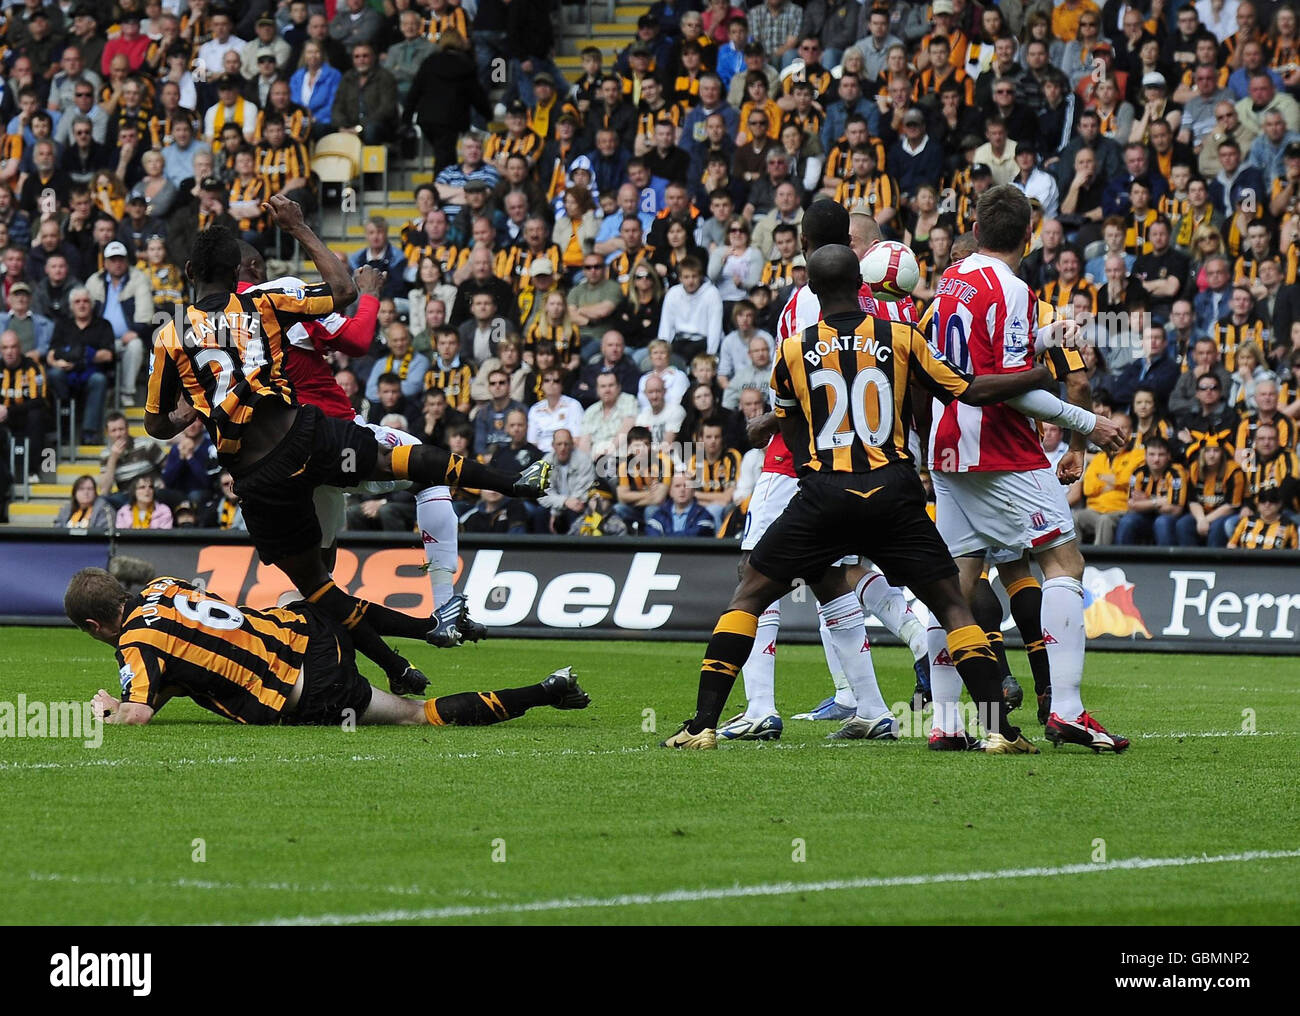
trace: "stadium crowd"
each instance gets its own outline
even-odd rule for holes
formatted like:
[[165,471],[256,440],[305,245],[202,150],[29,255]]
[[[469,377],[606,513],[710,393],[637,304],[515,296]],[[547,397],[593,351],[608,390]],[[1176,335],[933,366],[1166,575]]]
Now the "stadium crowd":
[[[540,0],[256,0],[224,6],[204,0],[67,4],[25,0],[4,4],[0,221],[4,443],[28,441],[30,474],[51,439],[55,400],[76,405],[83,443],[106,443],[99,475],[78,478],[59,526],[243,525],[207,435],[196,425],[169,446],[132,436],[116,406],[136,406],[155,317],[187,298],[181,267],[197,230],[222,221],[271,260],[290,256],[260,206],[281,192],[318,214],[325,191],[312,173],[312,145],[335,131],[410,149],[417,129],[433,150],[435,181],[417,187],[411,222],[365,221],[365,245],[348,260],[388,271],[368,356],[331,355],[339,382],[360,415],[509,470],[549,457],[557,491],[539,507],[462,489],[455,503],[465,531],[735,536],[762,463],[745,430],[767,407],[777,315],[805,276],[799,221],[818,195],[874,216],[886,236],[909,244],[922,266],[916,301],[924,308],[988,185],[1012,181],[1033,200],[1035,233],[1020,273],[1053,313],[1080,318],[1093,407],[1124,418],[1133,436],[1127,452],[1094,455],[1070,496],[1082,534],[1097,543],[1296,548],[1300,506],[1296,427],[1300,414],[1300,25],[1288,3],[1022,0],[871,4],[852,0],[655,2],[612,62],[596,47],[582,51],[580,77],[568,82],[553,62],[558,8]],[[402,490],[351,502],[351,528],[411,530],[415,497]],[[1063,435],[1045,427],[1049,458],[1064,453]],[[0,450],[0,505],[7,498],[9,455]]]

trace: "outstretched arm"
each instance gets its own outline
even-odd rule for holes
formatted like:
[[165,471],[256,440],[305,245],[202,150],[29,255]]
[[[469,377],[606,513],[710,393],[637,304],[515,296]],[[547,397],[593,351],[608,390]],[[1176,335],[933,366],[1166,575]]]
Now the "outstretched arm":
[[334,302],[334,309],[340,311],[352,304],[357,298],[357,290],[347,267],[333,254],[322,240],[306,225],[300,205],[280,193],[270,197],[265,207],[277,225],[299,242],[308,258],[313,261],[325,284],[329,286]]

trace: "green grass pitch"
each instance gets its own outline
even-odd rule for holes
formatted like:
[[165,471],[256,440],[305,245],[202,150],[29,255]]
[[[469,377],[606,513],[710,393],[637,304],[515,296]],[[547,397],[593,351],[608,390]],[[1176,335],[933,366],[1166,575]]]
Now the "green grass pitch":
[[[441,693],[527,684],[564,664],[573,664],[594,700],[587,712],[538,711],[489,729],[241,729],[183,702],[172,703],[148,729],[107,728],[97,750],[69,740],[1,739],[0,920],[10,923],[380,922],[551,923],[1294,923],[1300,915],[1300,796],[1295,793],[1295,762],[1300,744],[1300,677],[1293,659],[1096,652],[1089,658],[1086,698],[1103,722],[1134,738],[1129,754],[1115,758],[1047,747],[1032,716],[1018,713],[1044,754],[1011,758],[932,754],[916,737],[896,744],[825,744],[830,725],[788,721],[780,746],[739,744],[708,753],[672,753],[651,747],[692,710],[700,645],[501,639],[453,651],[413,650]],[[0,701],[85,699],[117,677],[109,650],[70,630],[12,628],[0,633]],[[818,702],[829,686],[819,647],[783,647],[778,667],[778,700],[786,716]],[[913,681],[906,652],[880,648],[875,657],[887,701],[904,700]],[[1012,652],[1012,666],[1028,684],[1023,655]]]

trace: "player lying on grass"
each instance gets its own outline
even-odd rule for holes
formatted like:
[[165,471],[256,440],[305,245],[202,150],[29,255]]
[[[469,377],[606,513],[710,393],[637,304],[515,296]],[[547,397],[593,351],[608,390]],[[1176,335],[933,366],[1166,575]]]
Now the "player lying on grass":
[[[666,748],[716,748],[716,724],[739,670],[751,652],[759,613],[801,577],[810,584],[833,637],[864,643],[863,613],[842,573],[830,566],[845,555],[865,555],[878,565],[891,585],[910,587],[947,633],[951,656],[977,707],[989,735],[983,750],[995,754],[1037,753],[1008,718],[997,665],[984,633],[975,622],[957,579],[957,568],[925,510],[925,495],[908,448],[912,382],[939,398],[978,406],[1012,398],[1051,381],[1047,368],[973,378],[930,349],[917,327],[864,315],[857,296],[861,281],[858,259],[849,247],[833,244],[818,249],[809,260],[809,286],[821,303],[823,320],[782,342],[772,370],[781,431],[799,467],[800,490],[754,549],[729,606],[716,625],[701,668],[696,715],[663,744]],[[845,668],[857,700],[857,715],[845,721],[845,735],[862,737],[892,717],[862,667]]]
[[302,593],[332,620],[346,627],[358,649],[381,666],[396,689],[422,687],[423,678],[381,640],[385,636],[420,638],[437,645],[455,645],[460,636],[398,611],[356,599],[334,585],[320,554],[321,531],[312,496],[320,485],[348,488],[367,480],[412,480],[422,486],[467,486],[535,500],[545,493],[551,466],[538,462],[515,478],[429,444],[389,446],[352,421],[327,416],[316,406],[300,402],[286,368],[288,335],[298,324],[344,309],[358,297],[350,272],[304,223],[299,205],[276,194],[267,209],[278,226],[298,241],[321,273],[323,283],[290,291],[236,293],[240,251],[234,234],[219,225],[200,232],[184,269],[194,288],[194,300],[181,320],[167,322],[155,334],[144,426],[151,436],[166,441],[200,415],[217,448],[219,459],[234,479],[250,537],[262,562],[279,566]]
[[334,725],[347,722],[400,725],[487,725],[518,717],[531,708],[583,709],[590,701],[568,667],[553,673],[539,683],[520,688],[439,696],[423,701],[402,698],[372,686],[358,670],[348,631],[332,623],[317,607],[303,600],[265,611],[231,604],[182,580],[159,576],[134,597],[105,570],[87,567],[73,576],[65,593],[65,612],[82,631],[116,650],[121,688],[120,700],[101,688],[93,699],[95,713],[107,723],[145,724],[173,697],[187,697],[214,713],[243,724]]

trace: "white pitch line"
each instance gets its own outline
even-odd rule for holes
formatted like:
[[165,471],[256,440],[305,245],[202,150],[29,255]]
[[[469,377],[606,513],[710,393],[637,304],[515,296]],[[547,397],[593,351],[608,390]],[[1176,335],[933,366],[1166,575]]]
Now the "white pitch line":
[[246,891],[287,892],[302,894],[368,893],[414,896],[428,896],[443,895],[470,897],[501,898],[499,893],[466,889],[458,890],[439,890],[417,885],[404,886],[394,885],[370,886],[361,885],[307,884],[288,882],[236,882],[187,878],[173,879],[148,879],[114,876],[86,875],[34,871],[28,873],[28,881],[40,883],[60,883],[78,885],[97,885],[157,889],[192,889],[208,891]]
[[1300,849],[1269,851],[1253,851],[1212,856],[1156,858],[1132,858],[1100,863],[1081,863],[1059,866],[835,880],[816,882],[787,882],[717,888],[679,889],[658,893],[626,894],[604,898],[570,897],[511,904],[450,906],[415,910],[396,909],[356,914],[329,914],[282,917],[253,923],[272,926],[363,925],[586,909],[604,909],[854,890],[967,883],[1026,878],[1049,878],[1115,871],[1125,871],[1300,858]]
[[[33,762],[0,760],[0,771],[35,771],[92,768],[136,768],[244,765],[292,765],[308,763],[340,763],[409,761],[411,757],[370,754],[338,755],[315,754],[291,756],[217,756],[205,758],[155,759],[123,758],[100,758],[72,761]],[[456,752],[434,752],[421,755],[421,759],[437,761],[512,758],[544,758],[587,757],[641,754],[655,750],[653,743],[609,749],[580,749],[567,748],[551,751],[537,749],[525,751],[500,749]],[[1248,738],[1253,737],[1292,736],[1290,731],[1259,731],[1247,734],[1239,730],[1151,732],[1134,735],[1136,739]],[[810,743],[759,742],[739,749],[761,751],[804,751],[808,750],[859,751],[863,748],[846,742]],[[916,738],[903,738],[904,743],[920,740]]]

